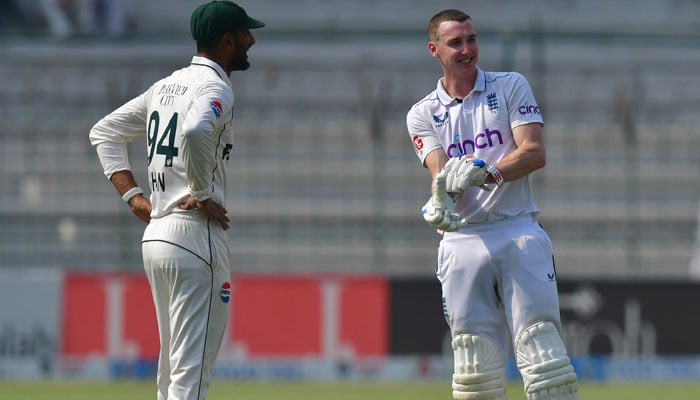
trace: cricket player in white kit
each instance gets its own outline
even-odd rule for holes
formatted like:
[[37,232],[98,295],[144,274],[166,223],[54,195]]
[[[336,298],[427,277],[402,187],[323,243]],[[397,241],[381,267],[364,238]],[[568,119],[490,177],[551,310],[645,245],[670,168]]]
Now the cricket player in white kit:
[[[436,89],[413,106],[407,114],[407,125],[416,153],[433,178],[432,195],[422,210],[425,220],[444,234],[438,250],[437,276],[442,286],[444,312],[451,331],[454,354],[453,397],[457,399],[506,400],[505,363],[506,346],[512,345],[528,399],[578,400],[577,378],[560,335],[561,331],[556,276],[550,239],[536,220],[537,211],[527,175],[545,165],[545,154],[542,137],[543,118],[525,77],[515,72],[486,72],[477,67],[478,51],[477,35],[470,16],[460,10],[445,10],[435,15],[428,24],[428,51],[442,64],[444,75],[438,82]],[[506,328],[511,332],[512,343],[506,343]]]
[[[205,400],[211,379],[212,367],[222,341],[229,315],[230,281],[229,249],[226,232],[230,224],[225,206],[226,182],[225,168],[233,145],[234,97],[229,76],[232,71],[248,69],[247,51],[256,42],[249,29],[264,27],[264,23],[248,16],[244,9],[231,1],[212,1],[198,7],[192,14],[190,23],[193,38],[197,41],[197,54],[188,66],[157,82],[142,94],[123,105],[99,121],[90,131],[90,139],[97,152],[105,174],[137,217],[148,222],[142,241],[144,268],[150,284],[157,315],[161,345],[157,381],[159,400]],[[151,199],[144,197],[131,172],[126,143],[145,135],[147,140],[148,179]]]

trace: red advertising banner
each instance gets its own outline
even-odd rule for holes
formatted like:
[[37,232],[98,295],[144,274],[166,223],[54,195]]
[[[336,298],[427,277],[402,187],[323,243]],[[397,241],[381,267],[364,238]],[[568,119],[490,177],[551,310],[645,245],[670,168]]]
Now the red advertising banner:
[[[382,356],[388,352],[388,283],[384,277],[316,277],[242,276],[232,278],[232,297],[229,333],[222,347],[242,359],[299,357],[306,358],[320,358]],[[141,274],[68,274],[64,281],[60,354],[70,357],[86,356],[103,358],[157,360],[159,346],[156,319],[148,282]]]
[[[442,315],[440,286],[434,278],[388,278],[383,276],[327,275],[236,275],[232,276],[230,322],[213,374],[222,379],[405,379],[447,377],[451,375],[449,331]],[[152,377],[155,372],[159,348],[156,318],[148,282],[142,273],[74,273],[53,269],[0,270],[0,378],[52,376],[88,378]],[[700,375],[700,347],[695,339],[700,333],[700,322],[692,317],[700,298],[699,284],[686,282],[577,281],[560,281],[560,301],[564,339],[582,379],[612,380],[697,379]],[[518,377],[512,363],[508,377]],[[679,316],[685,316],[680,331],[677,323]]]
[[158,359],[159,345],[156,317],[148,283],[144,276],[135,274],[68,274],[64,280],[61,354],[69,357],[82,356],[141,359]]

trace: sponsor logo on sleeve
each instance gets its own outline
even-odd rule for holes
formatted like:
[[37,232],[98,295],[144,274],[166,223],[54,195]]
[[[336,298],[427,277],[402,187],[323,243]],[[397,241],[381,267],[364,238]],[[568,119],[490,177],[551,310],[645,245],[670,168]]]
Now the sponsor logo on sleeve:
[[211,100],[209,104],[211,108],[215,115],[216,119],[220,119],[223,114],[223,107],[221,103],[217,100]]
[[420,152],[423,148],[424,144],[422,140],[418,135],[414,135],[412,138],[415,150],[417,151],[415,152]]
[[518,108],[518,112],[522,115],[529,115],[534,114],[541,115],[539,107],[535,104],[536,105],[531,105],[526,102],[521,106]]

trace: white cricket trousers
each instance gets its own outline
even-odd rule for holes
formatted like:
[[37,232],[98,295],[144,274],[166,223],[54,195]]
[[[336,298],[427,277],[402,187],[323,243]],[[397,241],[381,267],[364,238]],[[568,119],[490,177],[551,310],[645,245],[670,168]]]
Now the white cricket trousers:
[[158,400],[205,400],[211,379],[212,368],[223,338],[229,315],[230,281],[229,250],[225,232],[219,225],[203,216],[193,213],[174,213],[162,218],[152,219],[144,233],[142,248],[144,267],[152,292],[159,327],[160,349],[157,378]]
[[461,333],[484,335],[497,342],[506,355],[507,328],[514,340],[525,329],[538,321],[552,321],[560,330],[560,313],[551,239],[534,218],[529,215],[499,221],[470,225],[457,232],[445,234],[439,246],[437,275],[442,287],[444,312],[453,337]]

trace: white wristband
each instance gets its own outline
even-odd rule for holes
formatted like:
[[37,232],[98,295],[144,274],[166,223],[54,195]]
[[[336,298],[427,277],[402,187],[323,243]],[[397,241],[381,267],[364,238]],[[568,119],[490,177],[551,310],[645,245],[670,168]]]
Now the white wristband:
[[129,201],[135,196],[139,194],[143,194],[145,192],[139,187],[137,186],[130,189],[121,196],[123,201],[127,204],[129,204]]
[[492,176],[495,182],[498,186],[500,186],[504,183],[504,179],[499,169],[492,164],[487,165],[487,173]]

